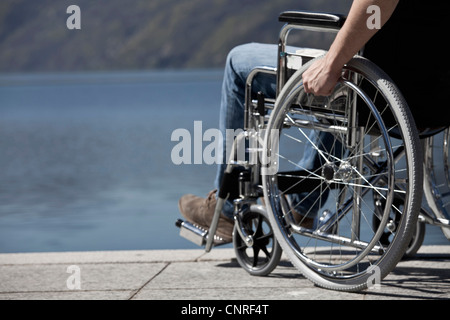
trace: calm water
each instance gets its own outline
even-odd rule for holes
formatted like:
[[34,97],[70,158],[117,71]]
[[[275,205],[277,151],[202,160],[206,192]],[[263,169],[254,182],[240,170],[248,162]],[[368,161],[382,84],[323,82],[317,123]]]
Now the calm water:
[[[179,197],[187,192],[205,196],[212,188],[216,167],[207,165],[193,165],[175,166],[171,160],[171,150],[177,143],[171,141],[171,133],[178,128],[186,128],[193,134],[194,121],[203,120],[203,130],[217,128],[222,72],[218,71],[148,72],[124,73],[52,74],[0,76],[0,252],[15,252],[193,248],[197,247],[179,236],[174,223],[179,216],[177,204]],[[449,244],[437,228],[428,228],[426,244]]]

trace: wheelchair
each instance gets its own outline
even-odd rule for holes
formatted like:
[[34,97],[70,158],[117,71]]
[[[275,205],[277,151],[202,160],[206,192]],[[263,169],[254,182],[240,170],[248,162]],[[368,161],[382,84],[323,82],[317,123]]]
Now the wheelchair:
[[[278,63],[276,68],[261,66],[254,69],[247,78],[244,126],[244,132],[236,138],[219,193],[214,217],[209,231],[202,230],[186,221],[177,220],[181,235],[210,250],[214,243],[214,236],[220,214],[225,201],[232,199],[235,206],[233,244],[238,263],[251,275],[262,276],[269,274],[278,266],[283,252],[304,276],[320,287],[344,291],[359,291],[377,284],[390,273],[405,255],[414,255],[422,244],[426,223],[440,225],[450,240],[449,215],[446,208],[450,197],[448,145],[450,135],[448,130],[423,134],[418,131],[407,103],[389,76],[370,61],[357,55],[343,68],[342,77],[329,97],[316,97],[304,92],[302,75],[320,54],[306,50],[286,52],[288,36],[292,30],[337,32],[345,22],[345,16],[333,14],[293,11],[281,13],[279,20],[285,24],[281,30],[278,45]],[[276,76],[277,90],[276,99],[265,98],[262,93],[254,94],[251,89],[254,78],[262,72]],[[313,161],[304,161],[305,152],[311,153]],[[237,156],[243,145],[246,156]],[[423,193],[428,203],[428,207],[422,206]]]

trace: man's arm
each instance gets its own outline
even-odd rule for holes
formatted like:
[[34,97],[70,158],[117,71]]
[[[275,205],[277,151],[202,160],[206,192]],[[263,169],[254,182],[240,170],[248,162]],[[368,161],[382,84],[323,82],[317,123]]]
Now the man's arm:
[[344,25],[337,35],[329,50],[323,59],[316,61],[303,75],[303,79],[305,92],[320,96],[326,96],[331,94],[341,74],[343,66],[363,47],[378,30],[376,29],[369,29],[367,26],[367,19],[371,16],[367,12],[368,7],[372,5],[376,5],[380,8],[381,16],[381,27],[388,21],[398,4],[399,0],[354,0],[346,21]]

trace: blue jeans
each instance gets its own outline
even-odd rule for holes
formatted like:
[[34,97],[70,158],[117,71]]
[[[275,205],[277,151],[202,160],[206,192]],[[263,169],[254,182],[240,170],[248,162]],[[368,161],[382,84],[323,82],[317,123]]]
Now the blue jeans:
[[[218,153],[221,154],[221,164],[219,164],[215,181],[215,188],[220,188],[224,172],[228,161],[225,150],[227,141],[226,136],[226,130],[231,129],[235,130],[243,128],[244,122],[245,94],[245,86],[246,80],[249,74],[255,67],[259,66],[276,67],[277,57],[277,46],[267,44],[251,43],[236,47],[229,52],[226,63],[222,88],[222,93],[220,109],[219,126],[223,139],[222,143],[219,143]],[[258,75],[253,84],[253,92],[262,91],[266,97],[275,97],[276,91],[276,77],[268,75]],[[228,217],[232,218],[234,208],[231,202],[227,201],[222,212]]]
[[[243,128],[244,122],[245,94],[246,80],[249,74],[257,66],[276,67],[277,59],[277,45],[267,44],[251,43],[239,46],[230,51],[227,57],[223,81],[219,123],[219,128],[222,134],[223,140],[219,145],[218,151],[222,158],[221,164],[219,164],[215,181],[215,188],[220,188],[227,161],[225,149],[227,141],[226,136],[226,130],[231,129],[235,130]],[[258,74],[253,82],[252,89],[254,93],[261,92],[268,98],[275,98],[276,92],[276,77],[268,74]],[[302,159],[299,165],[304,168],[310,170],[318,167],[318,153],[312,148],[306,148]],[[232,218],[234,209],[231,201],[227,201],[222,212],[228,217]],[[317,141],[317,139],[326,139],[327,134],[310,136],[311,141]],[[297,197],[299,202],[301,197]]]

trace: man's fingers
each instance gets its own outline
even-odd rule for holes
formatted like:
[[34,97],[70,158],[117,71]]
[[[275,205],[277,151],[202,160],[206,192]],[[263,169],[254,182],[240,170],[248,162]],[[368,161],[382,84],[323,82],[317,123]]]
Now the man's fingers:
[[308,81],[306,81],[303,77],[303,84],[305,93],[310,93],[310,90]]

